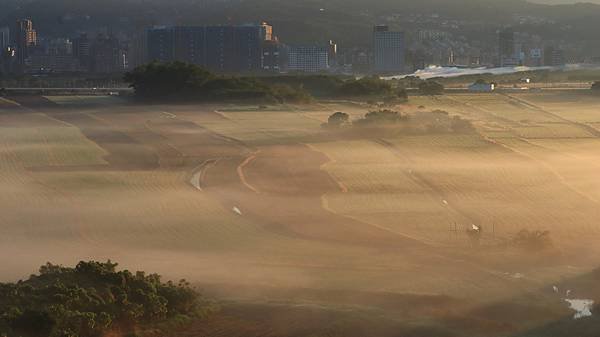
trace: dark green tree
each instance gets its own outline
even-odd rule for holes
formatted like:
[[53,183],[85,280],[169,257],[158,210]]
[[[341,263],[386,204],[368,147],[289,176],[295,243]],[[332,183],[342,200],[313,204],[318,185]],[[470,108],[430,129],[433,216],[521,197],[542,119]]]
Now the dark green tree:
[[428,80],[419,84],[419,92],[423,95],[442,95],[444,91],[444,86],[440,83],[432,80]]
[[349,80],[345,82],[340,86],[339,91],[341,95],[348,96],[364,96],[375,95],[386,96],[392,94],[392,85],[387,81],[381,79],[377,77],[364,77],[357,80]]
[[23,313],[13,319],[11,323],[11,326],[15,332],[24,336],[33,337],[48,337],[56,324],[55,320],[48,312],[31,309],[26,309]]
[[141,66],[125,74],[124,79],[134,88],[136,97],[145,100],[158,101],[183,100],[181,101],[250,100],[263,102],[282,103],[286,102],[303,103],[311,100],[311,95],[300,86],[293,86],[281,83],[271,84],[253,77],[233,77],[217,76],[196,65],[180,62],[172,62],[170,63],[152,63]]
[[197,95],[204,85],[210,80],[214,78],[214,75],[200,67],[190,64],[181,62],[161,63],[154,62],[149,64],[138,67],[124,75],[124,79],[135,91],[137,97],[148,99],[158,99],[166,97],[178,96],[181,97]]
[[209,307],[200,301],[199,295],[184,281],[177,283],[159,281],[161,277],[155,274],[147,275],[142,272],[132,273],[126,270],[118,271],[116,263],[109,262],[83,261],[73,268],[49,264],[42,266],[38,275],[32,275],[29,279],[15,283],[0,283],[0,335],[31,337],[56,337],[61,336],[84,337],[99,337],[114,329],[125,332],[132,331],[141,326],[164,322],[183,315],[188,317],[204,313]]
[[335,112],[335,113],[329,116],[327,126],[332,127],[338,128],[349,123],[349,116],[347,113],[341,112]]
[[394,124],[402,121],[408,118],[397,111],[386,109],[368,112],[363,118],[358,120],[353,123],[358,126],[367,125],[379,125]]

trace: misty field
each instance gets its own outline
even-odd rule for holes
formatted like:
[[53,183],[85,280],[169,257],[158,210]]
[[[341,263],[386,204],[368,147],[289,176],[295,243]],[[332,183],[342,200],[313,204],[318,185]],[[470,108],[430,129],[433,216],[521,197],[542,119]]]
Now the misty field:
[[[581,93],[452,94],[436,97],[411,97],[409,103],[395,108],[410,115],[440,109],[472,121],[475,132],[362,132],[328,130],[321,126],[334,111],[345,111],[355,120],[371,109],[365,104],[347,102],[267,107],[243,106],[137,105],[111,98],[61,97],[41,98],[31,105],[29,99],[9,98],[0,100],[0,277],[4,282],[22,278],[46,261],[71,265],[82,259],[118,260],[124,268],[153,270],[173,279],[185,278],[217,294],[231,297],[329,305],[398,316],[417,325],[447,313],[474,333],[512,334],[517,329],[533,329],[570,314],[553,296],[552,285],[573,282],[596,268],[600,235],[600,98]],[[503,314],[494,314],[498,301],[512,301],[522,310],[543,312],[528,322],[497,323]],[[521,230],[548,231],[552,245],[540,249],[520,244],[514,239]],[[580,286],[576,295],[600,299],[600,290]],[[476,239],[468,232],[475,226],[483,229]],[[403,296],[415,296],[410,305]]]

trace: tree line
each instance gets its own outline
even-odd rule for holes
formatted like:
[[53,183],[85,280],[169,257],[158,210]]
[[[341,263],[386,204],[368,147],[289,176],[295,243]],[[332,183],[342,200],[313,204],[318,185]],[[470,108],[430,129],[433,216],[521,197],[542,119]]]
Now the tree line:
[[395,126],[406,131],[413,132],[442,133],[471,133],[476,131],[471,122],[458,116],[452,116],[447,112],[442,110],[426,111],[420,111],[411,115],[390,109],[379,109],[368,112],[360,118],[353,120],[352,121],[349,114],[339,111],[332,114],[322,126],[328,129],[346,129],[350,127],[382,127]]
[[119,332],[125,335],[131,335],[144,326],[154,325],[175,320],[184,321],[212,310],[210,305],[202,300],[199,294],[184,279],[177,283],[163,282],[158,274],[146,274],[142,272],[116,271],[117,264],[112,262],[81,261],[74,267],[65,267],[48,263],[39,269],[39,273],[16,283],[0,283],[0,336],[45,337],[99,337],[111,332]]
[[[125,74],[124,79],[135,91],[135,96],[140,99],[148,101],[210,101],[251,100],[263,102],[282,103],[309,103],[314,97],[325,98],[377,98],[389,103],[405,103],[408,99],[408,94],[404,87],[396,85],[391,81],[381,79],[375,76],[359,78],[324,75],[287,75],[250,77],[220,76],[212,73],[196,65],[180,62],[151,63],[136,68],[132,71]],[[420,94],[435,95],[443,93],[443,85],[433,81],[421,81],[419,88]]]

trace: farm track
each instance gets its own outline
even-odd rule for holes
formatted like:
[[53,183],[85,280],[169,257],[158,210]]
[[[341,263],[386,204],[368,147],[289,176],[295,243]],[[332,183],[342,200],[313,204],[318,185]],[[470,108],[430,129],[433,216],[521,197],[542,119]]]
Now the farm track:
[[[458,208],[446,192],[424,176],[415,170],[411,170],[404,174],[417,184],[424,187],[437,197],[436,199],[440,202],[446,201],[445,203],[447,207],[470,223],[474,224],[478,223],[478,220],[474,218],[467,212]],[[391,151],[396,156],[402,160],[410,164],[411,160],[400,151],[394,144],[382,139],[377,139],[375,142]]]
[[[275,233],[292,237],[341,243],[395,247],[420,247],[421,243],[364,223],[329,212],[322,208],[321,195],[331,191],[337,191],[338,186],[328,174],[320,170],[320,167],[327,159],[303,145],[263,147],[253,160],[247,163],[244,174],[249,184],[253,186],[254,190],[245,186],[235,174],[230,174],[228,179],[224,173],[234,167],[238,168],[251,157],[243,157],[237,160],[222,160],[207,173],[207,190],[222,196],[229,208],[238,206],[245,216],[251,216]],[[228,186],[228,190],[217,190],[216,186]],[[215,170],[221,174],[214,174]]]

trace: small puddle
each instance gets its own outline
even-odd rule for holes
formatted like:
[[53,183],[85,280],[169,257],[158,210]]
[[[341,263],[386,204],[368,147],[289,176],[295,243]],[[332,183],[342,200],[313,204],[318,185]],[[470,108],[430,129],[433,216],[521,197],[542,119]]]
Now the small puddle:
[[570,304],[570,308],[576,312],[573,318],[578,319],[592,316],[592,312],[591,310],[594,304],[594,301],[589,299],[566,299],[564,300]]

